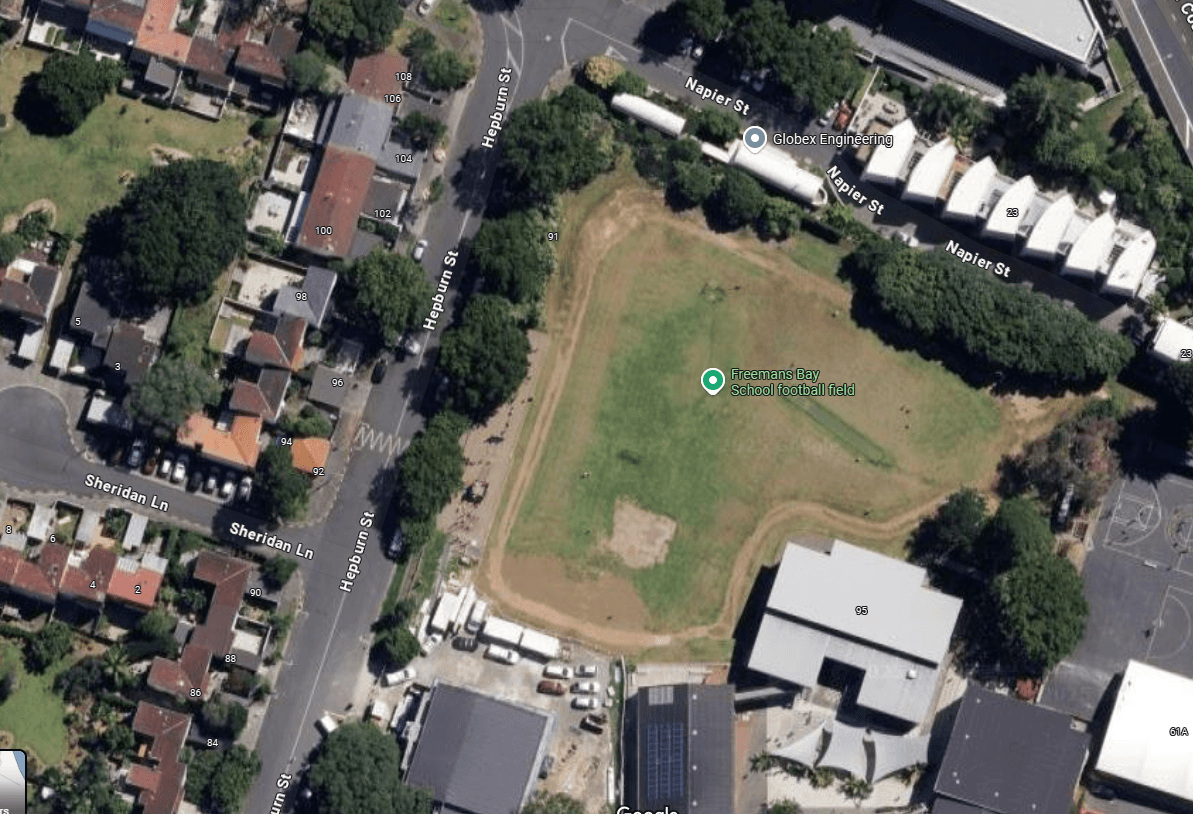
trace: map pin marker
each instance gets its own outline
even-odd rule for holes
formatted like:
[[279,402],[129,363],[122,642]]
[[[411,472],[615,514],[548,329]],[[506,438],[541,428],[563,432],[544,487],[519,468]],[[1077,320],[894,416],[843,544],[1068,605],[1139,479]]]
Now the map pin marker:
[[767,139],[767,132],[761,127],[756,125],[747,128],[742,137],[743,143],[747,149],[756,154],[762,150],[766,145]]
[[725,376],[718,368],[709,368],[701,375],[701,386],[711,395],[715,395],[723,388],[725,381]]

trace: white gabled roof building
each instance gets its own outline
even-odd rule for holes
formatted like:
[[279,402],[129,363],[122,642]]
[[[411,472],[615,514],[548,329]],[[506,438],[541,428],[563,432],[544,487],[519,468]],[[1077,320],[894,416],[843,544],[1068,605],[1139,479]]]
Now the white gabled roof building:
[[1076,212],[1076,204],[1072,196],[1066,193],[1051,203],[1036,222],[1029,233],[1022,251],[1023,256],[1052,260],[1060,252],[1060,245],[1069,224]]
[[960,178],[949,197],[941,215],[947,218],[974,220],[978,217],[980,207],[986,196],[988,190],[993,183],[997,174],[997,168],[993,160],[988,156],[975,164]]
[[[1183,361],[1187,362],[1193,359],[1193,329],[1173,319],[1164,317],[1152,337],[1149,350],[1152,356],[1166,362],[1170,363]],[[1182,352],[1189,352],[1190,356],[1183,356]]]
[[746,149],[744,143],[739,139],[735,143],[730,154],[730,165],[742,169],[767,184],[812,206],[820,206],[828,201],[822,178],[802,168],[791,155],[779,148],[769,144],[756,153]]
[[1156,251],[1156,241],[1154,235],[1148,230],[1144,230],[1129,241],[1122,252],[1113,263],[1110,272],[1101,289],[1103,293],[1119,296],[1132,297],[1138,292]]
[[891,145],[879,144],[874,147],[866,166],[861,175],[861,180],[875,183],[892,185],[897,183],[914,147],[917,133],[912,119],[904,119],[889,130],[887,134],[892,140]]
[[924,153],[911,171],[902,195],[903,200],[930,204],[934,204],[941,195],[942,188],[948,176],[958,151],[949,137],[934,144]]
[[1061,273],[1087,278],[1095,277],[1110,252],[1116,225],[1113,216],[1107,212],[1102,214],[1086,227],[1075,240],[1066,257]]
[[997,199],[982,230],[982,239],[1015,240],[1023,215],[1027,212],[1037,193],[1037,187],[1031,176],[1025,176],[1015,182]]

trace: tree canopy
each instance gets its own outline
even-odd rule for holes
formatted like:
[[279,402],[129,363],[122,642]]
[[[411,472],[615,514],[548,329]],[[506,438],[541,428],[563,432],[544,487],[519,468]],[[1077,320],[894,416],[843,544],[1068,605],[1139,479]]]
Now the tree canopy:
[[977,96],[963,91],[946,82],[937,82],[921,100],[915,117],[922,128],[933,133],[947,133],[960,143],[969,142],[983,125],[990,121],[990,108]]
[[105,59],[97,60],[89,49],[83,47],[78,53],[70,55],[56,53],[45,62],[40,72],[33,77],[31,87],[32,97],[18,106],[21,116],[34,132],[56,135],[66,135],[76,130],[105,98],[118,87],[124,75],[124,66],[120,61]]
[[307,15],[312,31],[325,43],[337,51],[348,51],[355,54],[367,54],[382,50],[389,44],[394,32],[402,22],[403,14],[399,0],[314,0]]
[[459,438],[469,427],[466,417],[448,411],[441,411],[434,416],[420,433],[416,434],[399,460],[396,498],[402,517],[415,520],[432,520],[463,485],[464,457]]
[[724,0],[677,0],[676,4],[683,26],[695,37],[704,42],[710,42],[716,39],[729,24],[729,20]]
[[484,220],[473,240],[470,257],[490,290],[518,303],[537,300],[555,266],[555,256],[547,237],[549,227],[545,218],[536,210],[518,210],[500,218]]
[[412,146],[418,149],[431,149],[438,145],[446,133],[446,126],[441,122],[415,109],[401,119],[399,126],[410,140]]
[[975,489],[967,487],[951,494],[932,517],[923,522],[917,530],[913,542],[913,547],[917,555],[922,558],[956,556],[963,562],[970,561],[978,540],[987,521],[987,510],[985,498]]
[[237,744],[226,750],[203,750],[194,755],[188,765],[185,790],[185,799],[211,814],[239,814],[245,797],[261,768],[261,760],[257,753]]
[[424,80],[430,89],[438,91],[453,91],[464,86],[476,74],[476,65],[468,58],[451,49],[439,48],[424,58],[420,64]]
[[977,553],[978,559],[990,572],[999,573],[1027,558],[1051,554],[1054,542],[1053,535],[1046,519],[1030,499],[1020,496],[1003,501],[995,513],[986,524],[980,537],[980,549]]
[[322,92],[328,80],[328,72],[326,64],[317,53],[309,49],[304,49],[288,57],[285,64],[285,71],[288,83],[293,90],[300,95],[316,94]]
[[385,669],[399,669],[405,667],[412,660],[420,655],[420,644],[417,638],[402,624],[388,625],[376,634],[373,645],[373,653],[387,665]]
[[738,168],[728,168],[723,172],[716,192],[708,199],[706,208],[709,220],[721,228],[733,230],[750,224],[761,215],[766,202],[767,196],[760,183],[754,178]]
[[584,185],[610,167],[613,159],[611,126],[606,118],[606,107],[596,96],[574,85],[569,85],[560,94],[547,100],[534,100],[518,107],[510,114],[503,132],[503,143],[500,161],[504,194],[516,204],[539,205],[547,203],[558,193]]
[[172,430],[183,424],[187,417],[201,409],[205,404],[214,404],[222,392],[217,380],[205,368],[188,363],[180,357],[167,355],[160,358],[150,369],[145,378],[134,386],[130,406],[133,416],[142,422]]
[[407,255],[376,248],[367,255],[357,260],[347,269],[345,293],[349,298],[348,309],[361,326],[369,326],[387,346],[397,345],[403,332],[417,325],[430,307],[432,290],[422,267]]
[[218,695],[203,703],[200,712],[200,717],[205,734],[236,740],[247,723],[248,713],[244,706],[236,702]]
[[1024,665],[1042,673],[1050,669],[1073,650],[1083,637],[1088,611],[1088,604],[1082,592],[1082,580],[1070,560],[1047,553],[1036,553],[1022,558],[996,581],[996,591],[1001,611],[1001,626],[1009,652],[1019,657]]
[[312,760],[309,777],[315,810],[340,814],[430,814],[432,799],[426,791],[405,786],[395,768],[401,763],[402,755],[395,738],[369,723],[354,721],[342,725],[328,735]]
[[449,402],[452,408],[467,415],[477,422],[482,422],[511,397],[527,374],[530,346],[528,338],[515,322],[508,302],[499,296],[481,294],[473,298],[464,310],[460,323],[445,333],[440,350],[440,364],[450,379]]
[[52,620],[28,640],[26,647],[26,661],[30,671],[38,673],[43,672],[71,652],[74,644],[74,632],[69,626],[59,620]]
[[666,189],[667,204],[680,211],[704,204],[717,189],[717,179],[711,168],[699,161],[679,162],[672,165],[671,177]]
[[207,299],[216,279],[245,247],[247,204],[239,188],[239,178],[233,166],[205,158],[170,162],[134,179],[117,205],[98,214],[88,226],[88,248],[94,259],[100,259],[110,289],[125,290],[147,304],[192,304]]
[[260,505],[267,510],[272,520],[294,521],[305,513],[309,497],[309,477],[293,466],[292,447],[273,443],[260,454],[257,464],[254,492]]
[[730,142],[736,140],[742,132],[742,120],[740,116],[718,107],[700,109],[691,115],[687,120],[685,129],[697,138],[723,147]]

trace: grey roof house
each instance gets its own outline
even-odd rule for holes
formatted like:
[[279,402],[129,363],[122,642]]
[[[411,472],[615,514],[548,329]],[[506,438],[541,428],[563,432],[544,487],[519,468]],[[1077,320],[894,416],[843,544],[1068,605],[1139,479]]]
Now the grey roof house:
[[307,269],[301,286],[282,286],[276,293],[271,311],[278,316],[289,315],[303,319],[310,326],[317,329],[321,327],[329,309],[333,292],[338,279],[338,274],[330,269],[312,265]]

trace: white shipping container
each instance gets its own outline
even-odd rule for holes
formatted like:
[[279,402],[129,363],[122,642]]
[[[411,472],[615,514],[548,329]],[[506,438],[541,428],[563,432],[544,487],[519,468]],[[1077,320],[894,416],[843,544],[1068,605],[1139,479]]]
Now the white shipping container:
[[473,606],[468,618],[465,628],[466,632],[473,634],[477,633],[485,622],[488,610],[488,605],[486,601],[482,599],[477,599]]
[[486,640],[513,647],[518,647],[523,634],[523,627],[515,623],[495,617],[491,617],[484,623],[483,635]]

